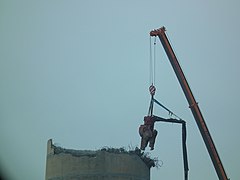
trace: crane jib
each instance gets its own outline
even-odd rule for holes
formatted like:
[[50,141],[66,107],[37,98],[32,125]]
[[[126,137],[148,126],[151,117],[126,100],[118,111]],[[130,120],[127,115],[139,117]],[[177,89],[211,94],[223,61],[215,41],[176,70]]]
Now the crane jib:
[[166,29],[163,27],[156,30],[154,30],[150,32],[150,36],[158,36],[166,53],[171,64],[177,77],[183,91],[187,100],[195,120],[197,124],[210,156],[215,169],[218,176],[219,180],[228,180],[227,176],[222,163],[218,154],[212,138],[203,117],[198,105],[196,101],[188,84],[184,74],[178,61],[173,50],[165,33]]

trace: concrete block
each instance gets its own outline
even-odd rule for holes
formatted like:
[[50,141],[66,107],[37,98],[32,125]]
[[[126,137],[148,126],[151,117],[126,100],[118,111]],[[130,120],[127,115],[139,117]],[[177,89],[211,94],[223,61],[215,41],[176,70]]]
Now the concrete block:
[[150,180],[150,168],[152,167],[147,165],[140,156],[134,153],[129,153],[120,151],[118,152],[110,152],[106,150],[90,151],[92,150],[78,150],[66,149],[59,147],[53,146],[51,138],[47,144],[47,149],[46,172],[45,179],[48,180]]

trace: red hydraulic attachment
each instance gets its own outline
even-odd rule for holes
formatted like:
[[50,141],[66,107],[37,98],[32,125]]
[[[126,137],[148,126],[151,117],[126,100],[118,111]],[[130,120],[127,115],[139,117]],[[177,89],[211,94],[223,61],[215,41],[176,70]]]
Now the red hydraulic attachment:
[[214,143],[200,110],[198,104],[195,99],[190,88],[183,72],[177,59],[173,50],[165,33],[166,29],[163,27],[158,29],[157,29],[150,32],[150,36],[158,36],[162,44],[171,64],[174,70],[180,84],[187,100],[190,108],[197,124],[208,151],[215,169],[218,176],[219,180],[228,180],[227,176],[221,161]]

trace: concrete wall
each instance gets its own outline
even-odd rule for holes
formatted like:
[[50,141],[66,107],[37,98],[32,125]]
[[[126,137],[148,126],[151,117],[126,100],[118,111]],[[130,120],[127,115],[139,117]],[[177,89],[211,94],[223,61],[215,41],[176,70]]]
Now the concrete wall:
[[150,169],[143,161],[139,156],[135,154],[125,153],[112,153],[105,151],[91,151],[73,150],[60,148],[53,146],[51,138],[48,142],[47,149],[46,174],[46,180],[150,180]]

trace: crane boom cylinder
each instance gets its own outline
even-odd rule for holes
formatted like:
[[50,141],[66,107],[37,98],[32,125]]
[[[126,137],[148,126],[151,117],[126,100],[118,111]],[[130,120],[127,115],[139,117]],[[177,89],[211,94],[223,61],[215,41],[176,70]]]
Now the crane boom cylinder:
[[197,102],[196,101],[190,88],[183,72],[177,59],[173,50],[165,33],[166,29],[163,27],[158,29],[150,32],[150,36],[158,36],[162,44],[171,64],[174,70],[180,84],[187,100],[190,108],[197,124],[208,151],[215,169],[218,176],[219,180],[228,180],[227,176],[219,156],[218,154],[212,138],[206,124],[199,107]]

